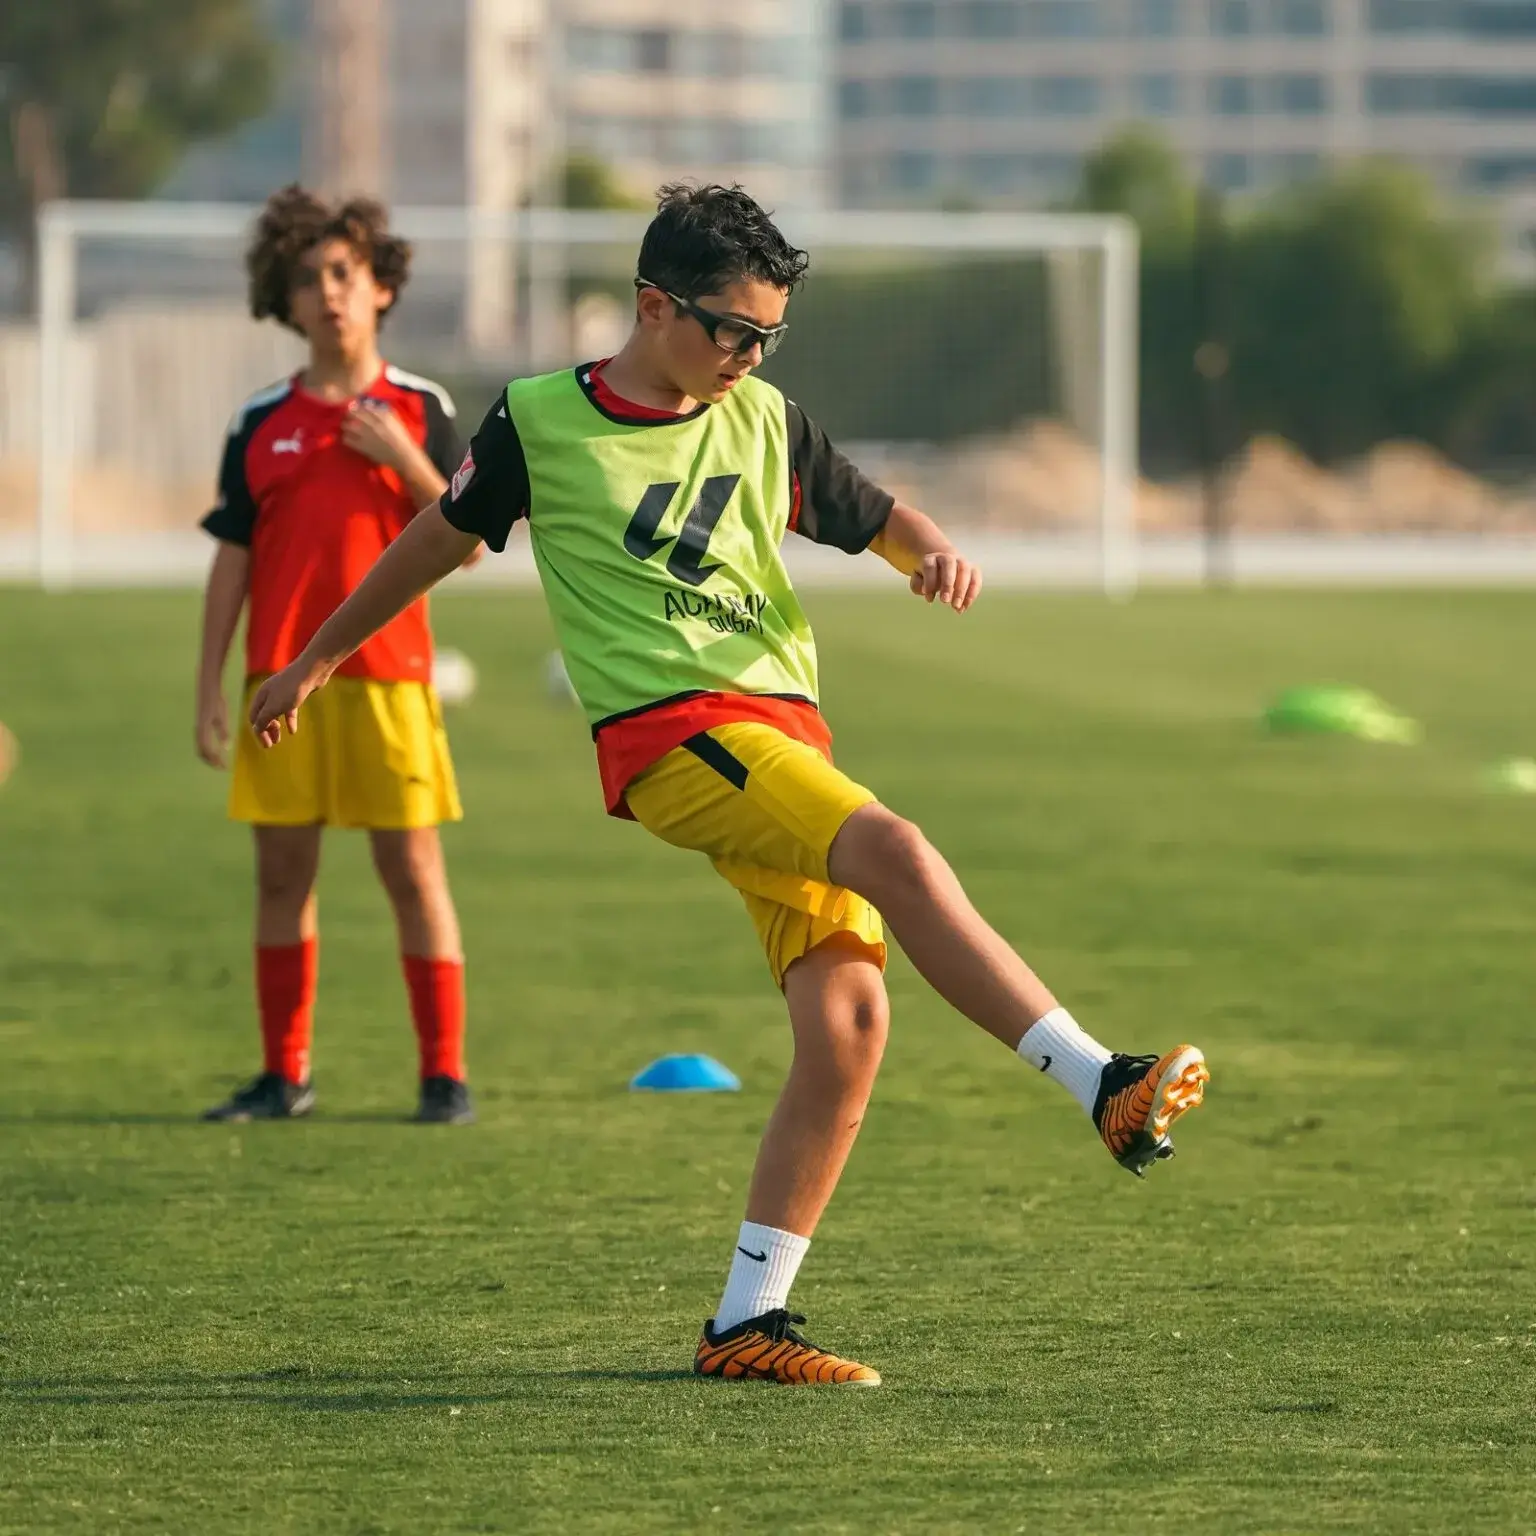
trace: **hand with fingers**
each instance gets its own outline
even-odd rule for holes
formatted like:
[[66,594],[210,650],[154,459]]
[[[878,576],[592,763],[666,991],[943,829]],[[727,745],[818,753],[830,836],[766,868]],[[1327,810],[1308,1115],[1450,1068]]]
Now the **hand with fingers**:
[[406,472],[420,451],[404,422],[388,404],[364,398],[354,402],[343,423],[340,436],[346,445],[374,462],[402,473]]
[[980,568],[953,550],[924,555],[920,567],[912,573],[909,584],[912,592],[930,603],[937,601],[959,613],[964,613],[974,602],[982,587],[982,576]]
[[201,694],[198,700],[195,727],[195,739],[198,756],[209,766],[218,769],[226,768],[230,736],[227,703],[221,689]]
[[309,696],[325,683],[326,674],[319,674],[303,657],[267,679],[259,686],[250,706],[249,721],[263,747],[272,748],[280,742],[285,724],[290,735],[297,733],[300,707]]

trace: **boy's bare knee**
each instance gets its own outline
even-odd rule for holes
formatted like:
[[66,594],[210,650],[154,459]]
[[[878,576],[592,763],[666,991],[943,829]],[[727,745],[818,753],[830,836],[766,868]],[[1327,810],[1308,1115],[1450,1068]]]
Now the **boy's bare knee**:
[[376,871],[387,892],[396,903],[409,902],[420,904],[432,897],[446,879],[439,845],[435,837],[423,836],[406,832],[377,834],[372,838],[372,852]]
[[318,840],[296,837],[267,837],[257,839],[256,880],[258,896],[264,903],[300,906],[307,899],[314,886],[318,868]]
[[841,1089],[858,1093],[866,1093],[879,1068],[889,1035],[890,1011],[883,980],[877,968],[868,964],[849,968],[838,980],[841,984],[829,995],[822,1023],[824,1053]]
[[888,1038],[890,1011],[883,976],[864,943],[851,935],[837,934],[823,942],[789,969],[785,987],[795,1033],[797,1057],[817,1062],[827,1084],[837,1092],[866,1091],[877,1070]]

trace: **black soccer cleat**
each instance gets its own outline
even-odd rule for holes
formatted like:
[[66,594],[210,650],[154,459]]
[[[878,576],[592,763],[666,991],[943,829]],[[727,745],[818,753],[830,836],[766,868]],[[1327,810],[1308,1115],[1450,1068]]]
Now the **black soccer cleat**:
[[276,1073],[263,1072],[242,1088],[238,1089],[227,1101],[206,1111],[202,1120],[238,1123],[262,1120],[299,1118],[308,1115],[314,1106],[315,1096],[312,1083],[295,1084]]
[[474,1123],[475,1117],[467,1084],[460,1080],[446,1076],[433,1076],[423,1080],[421,1084],[419,1106],[415,1119],[417,1123],[447,1124],[458,1125]]

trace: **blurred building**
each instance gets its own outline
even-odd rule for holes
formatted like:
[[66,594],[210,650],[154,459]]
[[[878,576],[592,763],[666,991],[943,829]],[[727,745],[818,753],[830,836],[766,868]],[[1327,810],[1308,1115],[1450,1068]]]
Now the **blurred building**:
[[696,0],[682,8],[672,0],[563,0],[567,45],[558,89],[568,143],[612,165],[626,184],[644,193],[671,176],[694,175],[740,180],[773,207],[814,206],[827,201],[830,187],[833,7],[830,0]]
[[1536,225],[1536,0],[839,0],[837,27],[836,171],[839,199],[849,206],[962,204],[1040,205],[1070,190],[1083,157],[1119,125],[1150,121],[1185,153],[1192,172],[1224,191],[1242,193],[1310,177],[1332,159],[1386,153],[1418,163],[1451,193],[1491,193],[1501,199],[1512,236]]
[[665,179],[684,175],[740,179],[776,206],[816,205],[829,199],[832,125],[832,0],[698,0],[683,9],[662,0],[262,0],[282,56],[277,99],[267,115],[226,140],[194,150],[164,190],[172,197],[249,201],[298,176],[334,188],[368,188],[400,203],[508,208],[553,194],[553,169],[569,151],[582,150],[611,165],[621,183],[643,196]]

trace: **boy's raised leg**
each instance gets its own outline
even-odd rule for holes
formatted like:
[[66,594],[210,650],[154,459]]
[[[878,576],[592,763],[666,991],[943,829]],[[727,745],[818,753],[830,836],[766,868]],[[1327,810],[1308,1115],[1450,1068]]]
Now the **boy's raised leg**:
[[1173,1154],[1168,1132],[1175,1119],[1200,1103],[1209,1074],[1200,1050],[1183,1044],[1160,1057],[1113,1054],[1081,1029],[1030,968],[978,913],[948,864],[917,827],[875,802],[851,814],[834,840],[828,859],[830,878],[873,902],[917,969],[952,1006],[1070,1091],[1093,1120],[1111,1154],[1134,1174]]

